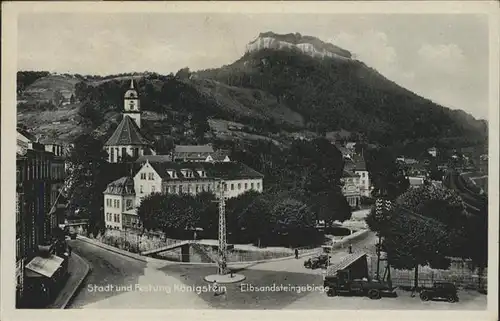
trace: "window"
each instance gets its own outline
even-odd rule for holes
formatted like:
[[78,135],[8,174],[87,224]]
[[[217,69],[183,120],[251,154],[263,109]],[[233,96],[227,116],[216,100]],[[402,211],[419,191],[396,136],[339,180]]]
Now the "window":
[[16,258],[22,257],[21,256],[21,240],[22,239],[18,238],[16,240]]
[[207,185],[207,191],[211,191],[211,185]]
[[148,173],[148,180],[154,180],[154,173]]
[[187,187],[187,193],[190,193],[191,191],[191,187],[189,184]]
[[172,186],[171,189],[172,187],[172,192],[174,193],[178,192],[176,190],[176,186]]
[[234,190],[234,184],[231,184],[231,190]]
[[151,186],[151,192],[154,193],[155,193],[155,186],[153,186],[155,185]]
[[145,180],[146,178],[146,173],[141,173],[141,177],[140,175],[141,180]]
[[[224,187],[224,191],[227,191],[228,190],[228,186],[229,185],[225,184],[222,186]],[[234,185],[232,183],[231,185],[232,189],[234,189]]]
[[200,192],[199,191],[199,185],[197,184],[195,188],[196,193]]
[[183,186],[181,185],[179,185],[179,193],[182,193],[183,191]]
[[143,193],[143,185],[140,185],[140,193]]
[[117,214],[117,223],[120,223],[120,214]]
[[241,185],[242,187],[241,183],[238,183],[238,190],[241,190]]
[[126,205],[127,209],[133,208],[132,207],[132,200],[128,199],[126,202]]
[[247,190],[248,188],[248,183],[244,183],[244,189]]
[[257,189],[260,189],[260,183],[258,181],[257,185]]
[[117,208],[120,208],[120,200],[117,200]]

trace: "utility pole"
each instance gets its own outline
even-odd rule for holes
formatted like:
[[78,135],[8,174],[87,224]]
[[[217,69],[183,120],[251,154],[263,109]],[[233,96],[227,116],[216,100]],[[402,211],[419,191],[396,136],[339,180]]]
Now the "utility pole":
[[[381,235],[379,231],[378,236],[378,242],[376,245],[377,260],[376,279],[380,281],[380,266],[381,246]],[[383,214],[383,200],[379,198],[379,199],[376,200],[375,207],[376,215],[377,219],[381,219]]]
[[223,180],[219,180],[219,193],[217,201],[219,205],[219,217],[218,232],[219,248],[218,255],[219,253],[218,264],[218,275],[227,275],[227,240],[226,235],[227,231],[226,227],[225,206],[225,183]]

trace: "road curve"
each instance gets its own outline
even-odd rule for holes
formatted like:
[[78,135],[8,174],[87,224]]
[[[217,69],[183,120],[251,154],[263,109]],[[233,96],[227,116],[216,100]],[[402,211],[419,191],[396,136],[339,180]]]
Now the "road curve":
[[105,291],[92,291],[92,289],[98,286],[105,286],[111,284],[119,286],[123,286],[138,283],[139,277],[143,275],[146,267],[146,263],[113,253],[93,245],[77,240],[68,241],[74,251],[92,265],[92,271],[86,280],[77,296],[73,299],[71,305],[67,308],[80,308],[88,304],[94,303],[111,297],[122,293],[114,290]]

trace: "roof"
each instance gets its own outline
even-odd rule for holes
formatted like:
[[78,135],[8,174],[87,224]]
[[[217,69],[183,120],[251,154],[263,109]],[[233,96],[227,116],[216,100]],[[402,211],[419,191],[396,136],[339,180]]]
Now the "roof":
[[360,259],[367,255],[365,252],[357,252],[359,253],[354,253],[349,255],[345,257],[339,262],[335,264],[330,265],[327,270],[327,275],[332,275],[336,273],[337,271],[342,270],[348,267]]
[[213,153],[214,151],[212,146],[210,145],[176,145],[174,151],[174,153]]
[[139,128],[135,122],[128,116],[124,116],[122,120],[114,132],[108,140],[104,145],[107,146],[132,145],[143,145],[149,146],[150,144],[142,135]]
[[23,136],[28,140],[32,142],[36,142],[37,140],[36,136],[33,134],[21,128],[17,128],[18,135],[19,134]]
[[344,170],[343,173],[342,177],[345,178],[353,177],[357,177],[360,176],[347,170]]
[[336,147],[343,155],[347,155],[351,154],[351,151],[345,147],[344,146],[340,146],[336,145]]
[[135,194],[134,187],[134,182],[132,178],[130,177],[122,177],[108,184],[106,190],[102,193],[106,194],[121,195],[128,195]]
[[[171,178],[169,171],[176,171],[176,179],[203,179],[207,178],[212,179],[240,179],[263,178],[263,175],[244,164],[236,162],[208,163],[202,162],[198,163],[182,162],[154,162],[156,163],[149,163],[162,178]],[[185,177],[182,173],[182,169],[188,169],[192,171],[193,175],[192,177]],[[201,177],[197,171],[203,171],[206,173],[206,177]]]
[[419,186],[424,184],[424,178],[422,177],[408,177],[409,182],[411,186]]
[[145,155],[138,157],[135,162],[138,163],[143,163],[147,161],[150,163],[165,162],[170,162],[172,161],[172,157],[169,155]]
[[366,168],[366,164],[364,160],[359,160],[355,162],[354,166],[354,170],[360,171],[364,171],[368,170]]
[[52,255],[46,258],[37,256],[31,261],[27,264],[25,268],[38,274],[46,277],[51,278],[60,266],[64,260],[58,256]]
[[225,162],[221,163],[213,163],[203,164],[207,172],[207,175],[211,176],[215,178],[226,179],[254,178],[262,178],[265,176],[246,165],[242,163],[236,162]]
[[210,155],[214,161],[222,161],[227,157],[229,157],[230,153],[230,151],[226,150],[217,150],[216,152]]
[[138,96],[137,92],[134,88],[133,79],[131,79],[130,89],[126,92],[124,97],[127,98],[137,98]]

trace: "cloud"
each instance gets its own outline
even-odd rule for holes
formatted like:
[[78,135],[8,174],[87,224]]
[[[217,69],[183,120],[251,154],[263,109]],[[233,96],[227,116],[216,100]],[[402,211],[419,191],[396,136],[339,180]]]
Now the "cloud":
[[466,58],[461,48],[455,44],[437,44],[433,45],[429,44],[423,44],[420,48],[417,53],[421,63],[424,64],[430,68],[444,72],[451,73],[457,73],[465,70],[466,64],[465,65]]
[[391,74],[394,70],[394,66],[397,62],[398,57],[396,49],[392,46],[389,43],[387,35],[383,32],[375,30],[369,30],[362,33],[355,34],[342,32],[332,37],[329,41],[330,42],[349,51],[354,54],[356,58],[364,62],[368,65],[376,69],[385,74]]
[[466,56],[461,47],[454,43],[441,43],[433,44],[429,43],[415,44],[407,43],[405,47],[401,47],[404,43],[398,43],[399,47],[392,44],[388,34],[375,30],[368,30],[363,32],[340,32],[332,37],[327,41],[352,52],[357,59],[376,69],[387,78],[412,91],[447,107],[463,109],[480,117],[487,117],[487,105],[484,92],[478,89],[478,84],[483,82],[480,74],[469,59],[474,58]]

